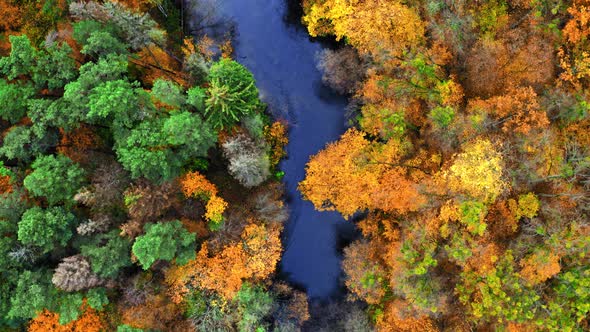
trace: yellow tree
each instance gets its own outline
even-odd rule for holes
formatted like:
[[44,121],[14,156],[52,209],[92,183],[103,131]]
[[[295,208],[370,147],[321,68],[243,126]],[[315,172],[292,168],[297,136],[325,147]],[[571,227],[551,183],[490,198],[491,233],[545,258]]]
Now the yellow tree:
[[354,129],[350,129],[343,135],[339,141],[328,145],[324,150],[313,156],[307,166],[306,178],[300,183],[299,188],[305,198],[311,201],[318,210],[335,210],[348,217],[360,210],[371,209],[379,209],[390,212],[404,212],[417,210],[424,200],[418,192],[416,185],[405,177],[405,165],[401,164],[400,160],[403,154],[403,148],[398,140],[392,139],[385,144],[370,142],[365,138],[365,134]]
[[493,144],[489,140],[479,138],[467,144],[464,148],[464,152],[458,154],[450,168],[442,174],[446,178],[449,190],[459,193],[466,194],[481,201],[492,202],[500,195],[507,185],[502,179],[503,166],[502,165],[502,157]]
[[305,0],[304,5],[305,15],[302,21],[307,25],[310,35],[314,36],[330,34],[334,34],[338,40],[346,37],[349,43],[362,52],[376,56],[389,53],[395,56],[400,54],[406,49],[417,45],[423,40],[425,25],[416,11],[397,0]]

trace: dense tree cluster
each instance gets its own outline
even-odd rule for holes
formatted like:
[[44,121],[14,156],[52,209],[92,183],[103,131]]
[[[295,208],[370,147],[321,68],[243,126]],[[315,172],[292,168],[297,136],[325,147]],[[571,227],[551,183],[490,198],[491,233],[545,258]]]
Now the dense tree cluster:
[[[0,159],[0,329],[40,331],[171,331],[200,330],[209,326],[248,332],[282,324],[298,326],[308,318],[306,296],[288,286],[270,285],[282,250],[280,237],[286,217],[280,185],[268,180],[283,153],[287,133],[283,124],[270,122],[250,71],[230,58],[215,58],[203,53],[187,39],[183,45],[177,40],[179,9],[170,1],[8,1],[0,3],[0,18],[9,44],[0,46]],[[234,149],[226,147],[233,141],[239,141]]]
[[345,284],[354,298],[368,303],[367,314],[378,331],[457,331],[488,330],[529,331],[584,331],[590,329],[588,299],[590,232],[590,117],[588,113],[588,46],[590,5],[589,1],[527,1],[507,0],[473,1],[375,1],[303,0],[304,21],[311,36],[333,36],[349,44],[340,51],[328,51],[319,59],[326,83],[351,97],[351,108],[358,110],[355,126],[308,161],[306,178],[300,183],[300,192],[320,210],[336,210],[346,217],[356,214],[363,236],[344,249]]

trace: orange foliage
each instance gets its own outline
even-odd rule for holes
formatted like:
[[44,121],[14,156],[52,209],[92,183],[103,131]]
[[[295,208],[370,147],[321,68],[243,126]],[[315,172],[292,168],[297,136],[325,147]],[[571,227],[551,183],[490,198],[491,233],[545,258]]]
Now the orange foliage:
[[531,285],[536,285],[546,281],[547,280],[560,272],[561,268],[559,261],[560,257],[554,253],[542,252],[537,252],[526,257],[519,262],[522,269],[520,272],[521,276]]
[[404,179],[398,163],[401,156],[402,148],[396,140],[389,140],[386,144],[372,143],[365,138],[365,134],[354,129],[349,129],[338,142],[328,144],[326,148],[311,158],[306,168],[306,178],[299,184],[299,188],[305,198],[311,201],[318,210],[337,210],[347,218],[357,211],[369,208],[401,212],[416,211],[424,201],[418,193],[414,184]]
[[567,22],[562,31],[565,38],[569,43],[575,44],[586,41],[590,33],[590,7],[579,5],[574,4],[566,11],[570,14],[572,18]]
[[531,130],[540,130],[548,127],[550,123],[545,112],[540,109],[537,95],[531,87],[521,87],[519,88],[509,88],[506,94],[483,100],[478,99],[470,101],[468,108],[473,112],[475,110],[483,110],[488,114],[496,117],[499,122],[503,122],[502,129],[505,133],[514,132],[527,135]]
[[244,280],[252,278],[261,280],[267,278],[274,272],[281,255],[282,247],[280,236],[280,227],[251,224],[244,229],[241,235],[241,241],[224,247],[218,254],[210,254],[208,243],[204,243],[194,260],[183,266],[175,266],[169,269],[166,274],[166,281],[169,286],[169,292],[174,302],[180,302],[188,291],[188,287],[198,287],[216,292],[227,299],[233,298],[241,288]]
[[5,176],[0,176],[0,194],[9,193],[10,193],[13,191],[12,180],[10,176],[8,175],[3,175]]
[[432,319],[425,315],[416,315],[411,312],[406,312],[411,305],[401,300],[396,300],[387,304],[383,311],[383,314],[378,317],[376,326],[378,331],[388,332],[392,331],[399,332],[412,332],[416,331],[427,332],[434,332],[439,331]]
[[83,312],[78,319],[65,325],[59,325],[59,314],[51,312],[47,310],[42,311],[39,315],[32,320],[29,325],[27,331],[32,332],[99,332],[107,330],[107,327],[103,321],[102,318],[98,312],[84,304],[83,307]]
[[217,196],[218,190],[215,185],[208,181],[204,176],[197,172],[189,172],[182,177],[180,181],[183,193],[188,197],[194,196],[202,199],[207,200],[205,218],[208,220],[218,223],[223,220],[223,214],[229,204],[221,197]]
[[88,152],[93,148],[101,145],[101,139],[92,129],[92,128],[86,125],[81,125],[80,127],[67,132],[60,128],[60,133],[62,137],[59,145],[57,148],[58,153],[60,153],[79,163],[85,163],[89,161],[90,156]]
[[8,0],[3,0],[5,1],[0,1],[0,30],[7,31],[15,31],[20,26],[21,22],[21,18],[22,16],[19,8]]

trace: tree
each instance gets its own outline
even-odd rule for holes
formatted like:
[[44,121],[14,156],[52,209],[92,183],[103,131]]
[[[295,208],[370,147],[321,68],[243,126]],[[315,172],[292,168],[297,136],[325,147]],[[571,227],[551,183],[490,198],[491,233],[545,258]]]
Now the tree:
[[371,142],[365,138],[365,134],[351,128],[342,136],[338,142],[328,144],[326,148],[311,158],[306,167],[306,177],[299,185],[299,189],[305,198],[311,201],[318,210],[337,210],[347,218],[357,211],[368,209],[382,209],[388,211],[395,211],[404,212],[417,210],[425,200],[418,192],[415,184],[404,177],[405,167],[400,161],[404,153],[404,148],[398,140],[392,139],[385,144]]
[[105,234],[100,234],[94,237],[93,241],[90,244],[81,246],[81,254],[89,260],[91,265],[92,271],[102,278],[113,278],[117,276],[121,269],[132,265],[130,258],[131,243],[127,238],[120,236],[118,230],[114,230]]
[[0,105],[3,105],[0,111],[0,118],[1,118],[14,124],[21,120],[26,113],[28,100],[36,93],[30,84],[24,83],[18,83],[8,84],[5,79],[0,79]]
[[127,134],[117,138],[117,143],[115,147],[121,163],[126,169],[130,171],[133,178],[142,176],[154,181],[162,181],[169,180],[179,175],[182,167],[191,159],[199,157],[206,156],[208,149],[215,143],[216,137],[210,127],[200,119],[198,115],[186,112],[176,112],[167,118],[161,118],[144,121],[134,128]]
[[33,172],[26,177],[23,182],[26,189],[35,197],[45,197],[50,205],[55,205],[59,203],[64,203],[69,204],[73,203],[74,196],[83,185],[85,181],[85,171],[67,157],[60,155],[56,156],[50,155],[38,157],[32,165]]
[[56,295],[56,291],[48,277],[42,271],[23,271],[18,277],[15,289],[10,300],[10,310],[7,315],[8,318],[19,319],[31,319],[44,309],[49,308],[53,308]]
[[31,159],[38,156],[57,144],[57,136],[55,132],[29,126],[16,126],[9,129],[4,139],[2,147],[0,149],[0,154],[11,160],[17,160],[25,163],[29,163]]
[[190,260],[195,258],[195,244],[196,238],[194,234],[188,232],[178,220],[167,222],[162,222],[154,224],[148,224],[144,227],[146,231],[144,235],[138,237],[133,244],[132,251],[139,261],[142,267],[146,270],[151,267],[156,260],[160,259],[169,261],[176,258],[176,263],[180,265],[186,264]]
[[384,2],[375,0],[363,1],[308,0],[304,2],[305,15],[302,20],[306,25],[311,36],[334,34],[337,40],[346,37],[350,44],[363,53],[368,53],[374,56],[379,56],[390,53],[393,57],[399,55],[405,50],[416,46],[424,39],[425,24],[414,9],[405,5],[401,1],[395,0]]
[[258,96],[258,90],[255,85],[254,77],[245,67],[234,61],[227,59],[222,59],[211,66],[209,74],[209,79],[210,85],[207,92],[208,96],[205,102],[205,113],[209,122],[217,129],[222,129],[233,126],[243,117],[252,114],[260,109],[261,105]]
[[59,44],[55,43],[38,52],[37,60],[32,75],[32,79],[38,89],[42,89],[46,87],[50,90],[54,90],[62,88],[69,82],[75,79],[77,75],[76,63],[73,57],[71,47],[66,43]]
[[100,279],[97,275],[93,274],[91,270],[90,264],[85,258],[80,255],[65,257],[56,268],[52,278],[52,283],[58,288],[67,292],[78,291],[95,287],[102,285],[105,281]]
[[186,102],[186,97],[184,94],[182,87],[175,83],[167,80],[162,79],[158,79],[154,81],[153,87],[151,93],[155,98],[168,105],[177,109],[181,108]]
[[456,156],[452,166],[444,173],[450,189],[456,192],[463,193],[480,200],[488,202],[493,202],[497,196],[501,194],[507,185],[502,179],[503,168],[501,155],[489,140],[481,139],[477,139],[465,145],[464,151]]
[[257,186],[266,180],[270,175],[270,163],[265,147],[255,142],[247,135],[238,135],[230,138],[222,144],[223,151],[225,156],[229,161],[228,169],[231,175],[243,185],[249,188]]
[[239,332],[257,331],[264,327],[264,318],[269,315],[273,307],[273,298],[271,294],[260,287],[245,283],[237,294],[236,299],[238,303],[238,309],[241,315],[241,319],[238,323],[238,328]]
[[34,207],[27,210],[23,215],[18,225],[18,239],[24,244],[33,245],[41,248],[44,253],[50,252],[57,246],[65,246],[72,235],[71,229],[75,220],[75,216],[61,207],[52,207],[45,210],[39,207]]
[[0,61],[0,72],[7,76],[10,81],[23,75],[30,75],[35,65],[35,60],[37,56],[37,52],[31,44],[30,40],[26,35],[18,36],[11,35],[9,38],[12,46],[10,56],[1,58]]
[[137,82],[131,83],[125,80],[116,80],[112,81],[108,81],[97,86],[91,90],[88,101],[88,108],[87,119],[91,122],[100,122],[100,120],[108,120],[107,123],[111,123],[117,128],[130,128],[144,116],[141,111],[140,102],[147,99],[147,96],[143,90],[138,89],[139,85]]

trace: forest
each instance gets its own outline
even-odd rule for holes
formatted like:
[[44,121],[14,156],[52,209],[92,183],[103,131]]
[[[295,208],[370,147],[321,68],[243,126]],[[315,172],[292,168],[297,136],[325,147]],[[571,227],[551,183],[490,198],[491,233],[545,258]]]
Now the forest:
[[330,43],[315,59],[324,85],[348,99],[346,132],[309,159],[298,192],[319,211],[336,211],[358,228],[358,236],[341,247],[343,296],[320,303],[309,299],[304,289],[281,276],[279,266],[285,247],[285,229],[291,216],[280,164],[286,157],[291,123],[270,113],[254,76],[235,56],[230,32],[221,40],[186,32],[184,2],[161,0],[0,0],[0,331],[121,331],[234,331],[247,332],[344,331],[348,332],[391,331],[589,331],[590,323],[590,0],[302,0],[298,5],[302,27],[313,41]]

